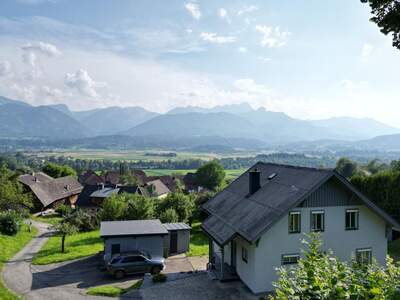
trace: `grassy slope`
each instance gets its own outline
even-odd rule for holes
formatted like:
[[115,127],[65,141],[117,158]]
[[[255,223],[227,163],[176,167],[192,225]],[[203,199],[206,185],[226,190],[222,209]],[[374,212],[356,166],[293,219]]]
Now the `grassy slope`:
[[207,237],[202,231],[200,227],[200,223],[193,223],[192,226],[190,241],[190,249],[188,253],[186,254],[189,256],[207,256],[209,253],[209,242]]
[[61,237],[57,236],[51,237],[45,245],[33,259],[33,264],[43,265],[66,261],[80,258],[96,254],[103,250],[103,242],[99,235],[99,231],[91,231],[93,232],[80,233],[69,236],[66,237],[65,248],[65,253],[61,253]]
[[[37,233],[37,229],[33,227],[31,232],[28,231],[28,226],[24,225],[19,233],[15,236],[10,236],[0,235],[0,270],[1,270],[5,262],[12,258],[15,254],[25,246]],[[5,288],[0,279],[0,299],[5,300],[9,300],[20,299]]]
[[94,287],[89,288],[87,292],[88,295],[96,295],[101,296],[116,297],[120,296],[134,289],[138,289],[142,286],[143,280],[141,279],[137,281],[134,284],[127,288],[116,287],[114,286],[109,285]]

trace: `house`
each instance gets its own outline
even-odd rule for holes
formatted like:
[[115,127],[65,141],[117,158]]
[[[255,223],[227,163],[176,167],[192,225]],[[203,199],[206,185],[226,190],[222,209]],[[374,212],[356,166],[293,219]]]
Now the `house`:
[[104,183],[104,179],[102,176],[98,175],[94,172],[91,170],[89,170],[85,172],[78,176],[78,181],[83,185],[98,185]]
[[78,198],[83,188],[81,184],[72,176],[68,176],[55,179],[43,173],[40,172],[35,174],[26,174],[18,177],[19,182],[23,184],[26,190],[33,193],[34,199],[34,209],[42,211],[50,208],[54,208],[61,204],[69,205],[74,208]]
[[141,251],[148,253],[153,256],[168,256],[169,253],[181,253],[185,252],[189,249],[190,229],[188,225],[181,223],[175,223],[163,224],[158,219],[154,220],[141,220],[119,221],[111,221],[101,222],[100,235],[104,240],[104,261],[110,260],[113,255],[126,252]]
[[182,179],[185,189],[188,193],[199,192],[201,189],[201,187],[197,184],[196,175],[195,173],[189,172],[182,178]]
[[164,198],[171,192],[167,186],[159,179],[155,179],[157,180],[149,181],[147,182],[145,186],[149,192],[151,196],[154,196],[160,199]]
[[177,180],[180,180],[180,178],[178,177],[167,175],[163,175],[161,176],[148,176],[144,177],[144,181],[145,183],[153,181],[158,179],[159,180],[172,192],[175,192],[176,190],[177,184]]
[[328,170],[263,163],[259,162],[235,180],[230,185],[207,202],[203,207],[210,215],[202,224],[202,229],[210,238],[210,265],[220,280],[226,280],[236,277],[240,278],[255,294],[273,290],[272,282],[278,279],[275,268],[284,265],[296,264],[301,255],[303,233],[320,232],[324,243],[324,251],[330,248],[339,259],[347,261],[354,258],[361,262],[370,261],[374,256],[380,264],[384,264],[387,251],[387,240],[392,228],[400,228],[398,223],[353,187],[348,181],[333,170]]

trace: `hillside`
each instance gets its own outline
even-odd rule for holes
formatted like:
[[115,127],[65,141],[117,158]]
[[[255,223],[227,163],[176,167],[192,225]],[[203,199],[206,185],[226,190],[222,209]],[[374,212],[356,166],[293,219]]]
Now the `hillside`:
[[5,104],[0,106],[0,137],[7,137],[17,138],[26,137],[45,137],[58,139],[84,137],[87,131],[79,122],[59,111],[50,107],[43,106],[35,107],[17,104]]

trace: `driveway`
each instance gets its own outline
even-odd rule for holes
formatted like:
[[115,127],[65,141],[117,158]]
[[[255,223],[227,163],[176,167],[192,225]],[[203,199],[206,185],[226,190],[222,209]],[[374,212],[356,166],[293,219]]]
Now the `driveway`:
[[[46,224],[34,222],[34,226],[39,229],[38,235],[9,262],[5,264],[3,271],[3,281],[9,289],[29,300],[68,300],[111,299],[107,297],[86,296],[86,288],[102,285],[111,285],[123,287],[127,287],[131,285],[143,276],[130,276],[118,281],[98,269],[98,263],[101,257],[95,256],[57,264],[39,266],[31,265],[31,260],[44,244],[52,233]],[[178,256],[167,259],[165,272],[168,278],[167,282],[159,284],[152,283],[151,276],[146,274],[143,286],[140,290],[134,290],[124,295],[119,299],[174,299],[178,300],[217,299],[259,299],[252,295],[240,281],[225,283],[210,279],[204,269],[206,262],[206,258],[188,258],[184,256]]]

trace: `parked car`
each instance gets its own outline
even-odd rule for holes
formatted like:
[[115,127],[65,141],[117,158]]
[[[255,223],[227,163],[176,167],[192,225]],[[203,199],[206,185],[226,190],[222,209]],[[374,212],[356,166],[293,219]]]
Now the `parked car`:
[[141,252],[133,252],[129,253],[121,254],[113,257],[107,265],[107,271],[116,278],[120,279],[129,274],[141,274],[145,273],[158,274],[164,269],[165,265],[165,259],[162,257],[152,257],[149,253]]

